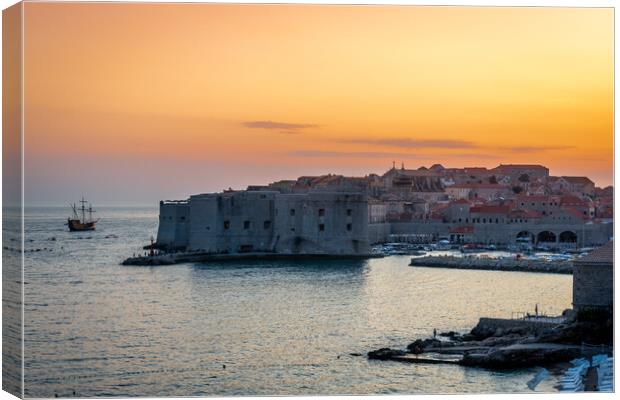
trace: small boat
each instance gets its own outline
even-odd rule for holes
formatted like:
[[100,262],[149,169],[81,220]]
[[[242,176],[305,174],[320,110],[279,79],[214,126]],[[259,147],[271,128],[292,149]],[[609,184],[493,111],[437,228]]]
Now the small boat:
[[461,254],[462,253],[477,253],[484,252],[485,250],[484,246],[482,246],[478,244],[466,244],[460,247]]
[[[92,215],[95,211],[90,203],[89,204],[83,197],[80,201],[82,207],[77,208],[75,203],[71,206],[73,213],[72,217],[68,217],[67,224],[70,231],[90,231],[95,230],[96,223],[100,220],[94,219]],[[88,209],[86,206],[87,202],[88,204]]]

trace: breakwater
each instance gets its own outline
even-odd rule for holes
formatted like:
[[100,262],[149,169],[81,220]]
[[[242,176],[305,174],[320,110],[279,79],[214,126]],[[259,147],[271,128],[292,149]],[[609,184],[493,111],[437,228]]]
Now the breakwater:
[[530,272],[548,273],[571,274],[573,269],[571,261],[555,261],[537,260],[498,258],[474,257],[436,256],[425,256],[423,257],[416,257],[411,259],[410,266],[446,268],[465,269],[507,271]]
[[170,265],[182,263],[199,262],[220,262],[231,261],[254,260],[272,261],[275,260],[337,260],[358,259],[381,258],[384,256],[379,254],[349,255],[327,254],[290,254],[259,252],[247,253],[233,253],[217,254],[195,251],[197,252],[187,252],[167,253],[152,255],[131,257],[124,260],[120,265],[147,266]]

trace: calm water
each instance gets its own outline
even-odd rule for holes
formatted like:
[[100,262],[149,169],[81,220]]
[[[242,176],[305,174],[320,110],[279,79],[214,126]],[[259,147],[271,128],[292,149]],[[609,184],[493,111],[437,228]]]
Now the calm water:
[[[481,316],[509,317],[513,311],[532,311],[536,303],[550,314],[571,306],[571,276],[487,271],[466,271],[408,267],[408,256],[348,262],[240,262],[203,265],[198,264],[152,267],[123,267],[118,263],[139,250],[157,230],[157,209],[101,209],[97,232],[69,233],[64,225],[68,212],[64,209],[29,209],[26,224],[26,249],[42,251],[28,252],[25,275],[25,367],[25,392],[28,397],[79,396],[138,396],[347,394],[489,392],[528,392],[526,382],[537,372],[531,369],[501,373],[455,366],[417,365],[373,361],[349,355],[387,346],[403,347],[416,338],[431,336],[433,329],[468,331]],[[538,390],[553,390],[551,381],[541,383]]]

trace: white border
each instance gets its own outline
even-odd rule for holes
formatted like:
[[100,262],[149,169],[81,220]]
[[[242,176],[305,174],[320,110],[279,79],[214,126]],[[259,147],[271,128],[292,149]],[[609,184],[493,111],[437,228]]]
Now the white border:
[[[478,0],[474,1],[458,0],[445,0],[441,1],[433,0],[393,0],[389,1],[381,0],[338,0],[334,1],[326,0],[304,1],[297,0],[281,1],[244,0],[238,2],[226,0],[212,0],[207,3],[268,3],[275,4],[280,3],[303,4],[335,4],[350,5],[354,4],[383,5],[417,5],[440,6],[502,6],[535,7],[551,6],[562,7],[616,7],[616,1],[608,0],[593,0],[589,1],[567,0],[530,0],[518,1],[496,0]],[[519,399],[531,396],[567,396],[562,394],[532,393],[530,394],[459,395],[395,395],[389,397],[397,400],[412,399],[452,399],[456,396],[460,399],[468,400],[496,398],[509,399]],[[24,114],[22,108],[22,139],[21,143],[22,163],[22,249],[24,244],[23,219],[24,181],[24,137],[23,133],[24,123]],[[152,0],[133,0],[132,3],[201,3],[200,1]],[[312,398],[334,399],[338,400],[351,398],[360,399],[370,399],[376,396],[304,396]],[[618,183],[615,159],[618,149],[614,134],[614,188]],[[0,0],[1,9],[5,9],[17,2],[11,0]],[[570,398],[579,399],[591,398],[592,394],[572,394]],[[15,398],[6,392],[0,391],[0,400]],[[614,394],[596,394],[596,398],[605,399],[614,397]],[[614,127],[618,109],[617,104],[614,102]],[[616,195],[613,208],[618,209],[620,202]],[[22,5],[22,39],[24,27],[24,9]],[[614,286],[620,281],[619,274],[615,274]],[[24,87],[22,78],[22,106],[24,99]],[[615,330],[615,342],[618,343],[618,330]],[[614,77],[618,74],[618,67],[615,63]],[[618,34],[614,31],[615,43],[618,43]],[[619,321],[617,307],[615,313],[615,321]],[[614,227],[614,236],[617,236],[617,223]],[[271,397],[251,397],[255,399],[268,399]],[[23,261],[22,256],[22,281],[24,280]],[[23,66],[23,49],[24,43],[22,40],[22,68]],[[213,399],[230,398],[228,397],[208,397]],[[119,0],[109,0],[106,2],[123,2]],[[616,88],[614,83],[614,101],[616,96]],[[285,399],[294,399],[297,397],[281,397]],[[22,367],[24,350],[22,345]],[[616,251],[616,261],[620,258]],[[24,319],[22,307],[22,327]],[[27,0],[27,2],[34,2],[38,0]],[[614,380],[617,389],[618,380]],[[0,33],[2,23],[0,18]],[[22,330],[22,344],[24,338]],[[22,301],[24,293],[22,289]]]

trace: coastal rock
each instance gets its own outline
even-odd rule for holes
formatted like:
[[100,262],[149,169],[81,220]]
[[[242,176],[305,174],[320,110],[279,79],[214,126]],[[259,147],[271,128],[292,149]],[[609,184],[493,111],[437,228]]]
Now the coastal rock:
[[511,346],[493,349],[486,353],[465,353],[460,363],[466,366],[475,366],[493,369],[507,369],[522,368],[545,365],[568,361],[579,356],[580,352],[580,348],[560,345],[540,344],[522,345],[520,344]]
[[368,354],[368,359],[384,360],[388,360],[395,356],[402,356],[406,354],[406,352],[401,350],[397,350],[388,348],[382,348],[377,350],[371,351]]
[[452,331],[448,331],[450,332],[445,332],[439,333],[439,336],[446,337],[447,337],[452,340],[457,341],[461,341],[462,339],[462,335],[458,332]]
[[489,337],[481,341],[480,344],[482,346],[494,347],[499,346],[505,346],[517,343],[518,342],[523,339],[523,336],[516,334],[507,334],[505,335],[497,336],[497,335]]
[[579,345],[584,342],[592,344],[612,344],[613,340],[613,324],[611,320],[607,323],[585,322],[575,322],[561,325],[555,328],[543,331],[536,339],[538,342],[553,343],[570,344]]
[[418,339],[413,342],[406,347],[408,351],[413,354],[419,354],[423,353],[426,348],[433,347],[441,347],[443,343],[439,340],[434,338],[423,339]]
[[471,337],[475,340],[483,340],[494,335],[496,331],[496,327],[485,324],[482,320],[470,331]]

